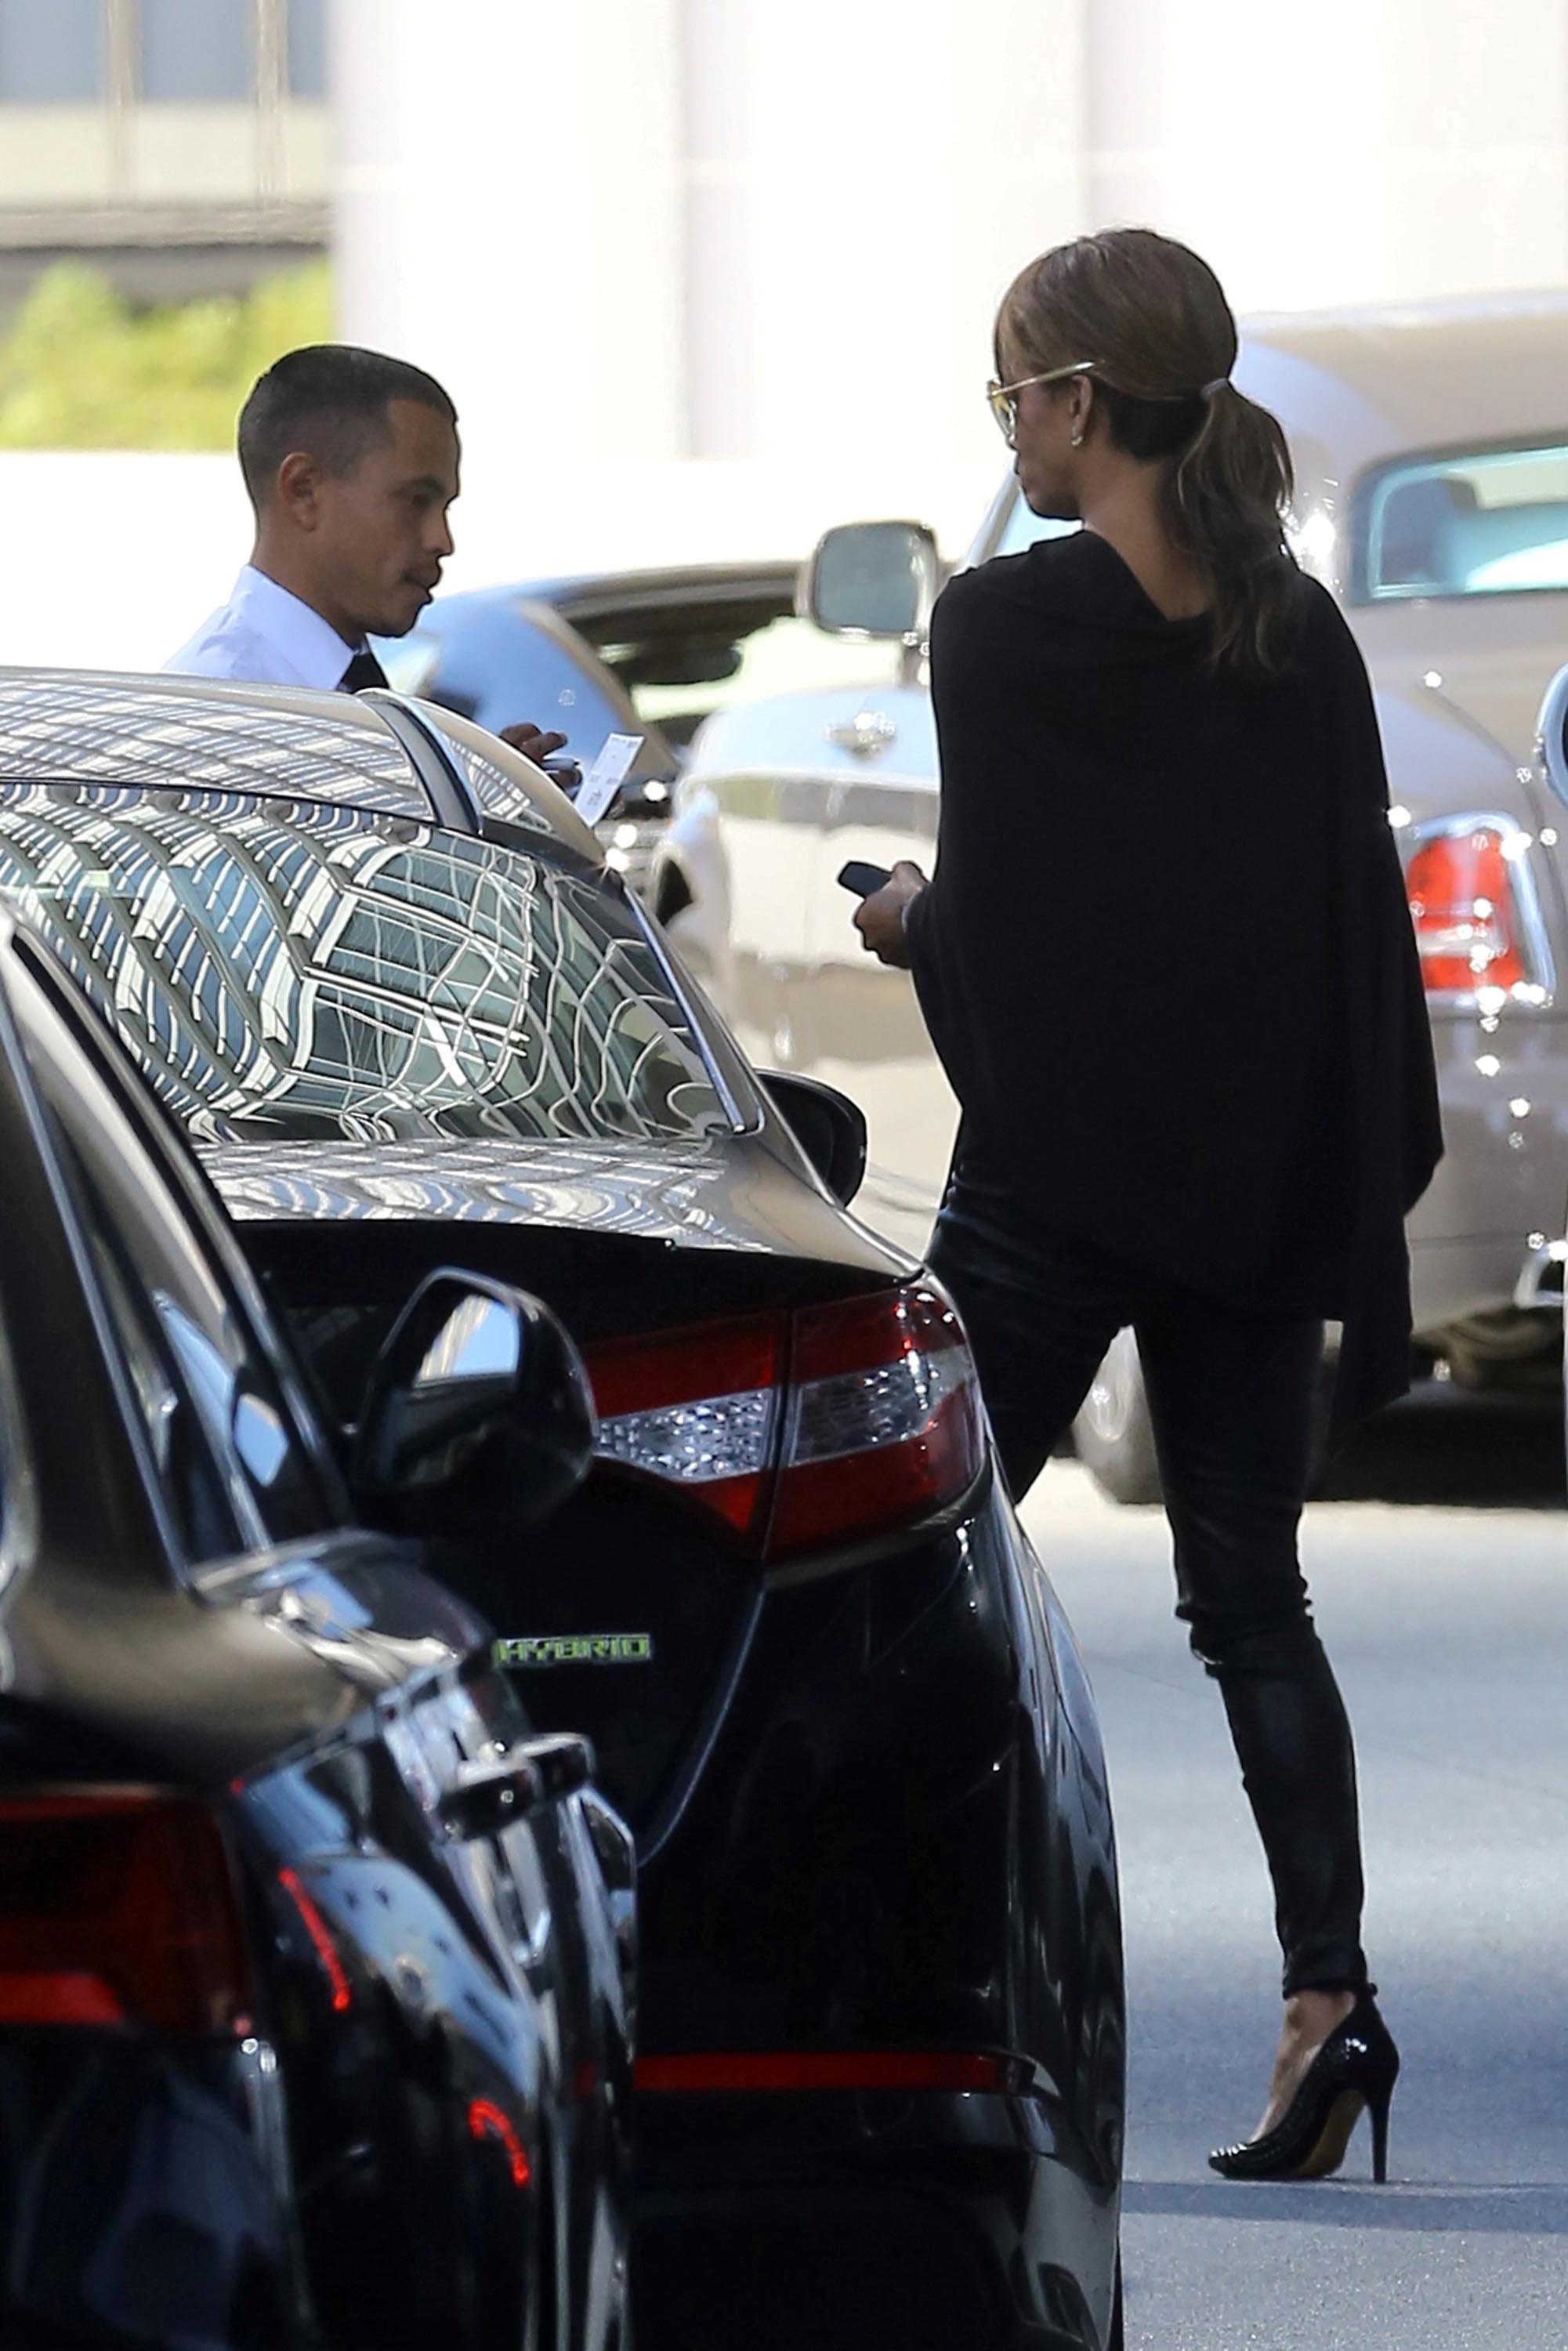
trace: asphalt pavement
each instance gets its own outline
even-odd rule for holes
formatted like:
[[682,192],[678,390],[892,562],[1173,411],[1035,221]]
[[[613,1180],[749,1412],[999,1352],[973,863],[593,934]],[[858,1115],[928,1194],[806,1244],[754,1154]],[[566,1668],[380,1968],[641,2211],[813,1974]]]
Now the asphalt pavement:
[[1439,1390],[1387,1418],[1308,1512],[1303,1553],[1324,1637],[1357,1729],[1368,1877],[1367,1948],[1405,2065],[1392,2111],[1389,2186],[1374,2188],[1364,2120],[1338,2180],[1287,2187],[1224,2184],[1207,2170],[1206,2150],[1254,2127],[1278,2024],[1278,1963],[1267,1881],[1218,1702],[1175,1622],[1164,1517],[1105,1503],[1075,1463],[1052,1462],[1023,1514],[1081,1638],[1102,1710],[1119,1825],[1129,1979],[1131,2051],[1124,2241],[1129,2351],[1563,2351],[1568,2335],[1568,1546],[1560,1425],[1552,1412],[1500,1412]]

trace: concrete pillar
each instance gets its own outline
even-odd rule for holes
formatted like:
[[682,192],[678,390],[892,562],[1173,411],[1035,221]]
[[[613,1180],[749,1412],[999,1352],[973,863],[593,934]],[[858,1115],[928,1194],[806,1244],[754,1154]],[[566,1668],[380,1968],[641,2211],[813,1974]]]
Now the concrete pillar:
[[1568,0],[335,0],[335,89],[340,151],[337,230],[343,333],[420,358],[447,378],[464,416],[470,472],[461,529],[527,498],[538,549],[580,562],[800,549],[832,513],[904,507],[933,513],[956,540],[1002,459],[981,399],[995,301],[1014,271],[1042,247],[1095,225],[1139,220],[1188,238],[1214,262],[1239,309],[1289,308],[1562,282],[1568,274]]
[[1190,240],[1212,260],[1239,308],[1280,310],[1560,283],[1568,269],[1568,83],[1563,0],[1512,0],[1498,10],[1467,0],[1304,0],[1260,8],[1255,0],[1093,0],[1088,25],[1089,215],[1093,225],[1141,221]]
[[553,486],[569,468],[590,497],[594,468],[608,462],[677,455],[685,435],[681,334],[682,267],[674,156],[680,118],[671,0],[334,0],[331,61],[338,153],[334,230],[341,336],[428,365],[450,388],[462,417],[467,484],[459,522]]
[[686,343],[693,455],[840,459],[853,452],[880,470],[924,459],[940,466],[990,446],[982,394],[996,298],[1014,270],[1041,246],[1073,232],[1082,217],[1082,22],[1089,0],[683,0],[688,290]]

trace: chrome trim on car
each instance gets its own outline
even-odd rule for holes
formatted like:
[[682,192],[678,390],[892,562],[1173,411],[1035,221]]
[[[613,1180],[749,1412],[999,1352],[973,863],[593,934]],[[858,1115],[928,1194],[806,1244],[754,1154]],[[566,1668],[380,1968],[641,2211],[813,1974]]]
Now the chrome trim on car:
[[710,1037],[713,1010],[700,1011],[694,1002],[690,985],[638,893],[627,884],[622,875],[605,873],[605,885],[618,891],[640,928],[684,1016],[734,1132],[752,1134],[761,1130],[766,1113],[759,1095],[753,1115],[747,1115],[731,1080],[731,1070],[714,1050]]
[[1530,1249],[1513,1291],[1513,1305],[1524,1311],[1562,1311],[1564,1301],[1565,1268],[1568,1264],[1568,1240],[1561,1239],[1538,1243]]
[[1542,700],[1537,724],[1535,748],[1539,769],[1554,799],[1568,807],[1568,664],[1553,674]]
[[405,695],[389,689],[371,688],[359,697],[373,708],[398,741],[429,793],[439,824],[462,832],[477,835],[482,832],[482,813],[466,780],[441,744],[434,729]]

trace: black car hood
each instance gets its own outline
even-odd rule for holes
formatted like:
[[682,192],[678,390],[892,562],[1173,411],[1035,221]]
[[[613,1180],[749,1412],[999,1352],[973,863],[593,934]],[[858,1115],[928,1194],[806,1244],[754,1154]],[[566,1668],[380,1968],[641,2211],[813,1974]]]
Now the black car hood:
[[660,1142],[554,1142],[447,1140],[366,1144],[335,1140],[203,1146],[202,1160],[235,1221],[367,1219],[535,1224],[615,1232],[689,1247],[804,1255],[896,1277],[908,1270],[908,1259],[863,1228],[773,1154],[759,1137]]

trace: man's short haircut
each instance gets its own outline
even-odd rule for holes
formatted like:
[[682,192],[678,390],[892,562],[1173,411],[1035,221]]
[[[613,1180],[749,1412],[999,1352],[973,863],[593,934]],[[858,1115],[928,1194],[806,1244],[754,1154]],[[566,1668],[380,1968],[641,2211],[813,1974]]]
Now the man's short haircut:
[[429,373],[407,362],[354,346],[322,344],[300,348],[282,357],[256,381],[241,411],[237,431],[238,459],[247,491],[257,511],[269,496],[280,465],[290,453],[302,450],[316,457],[329,475],[350,475],[371,450],[390,435],[389,404],[395,400],[412,401],[435,411],[455,427],[457,413],[447,392]]

